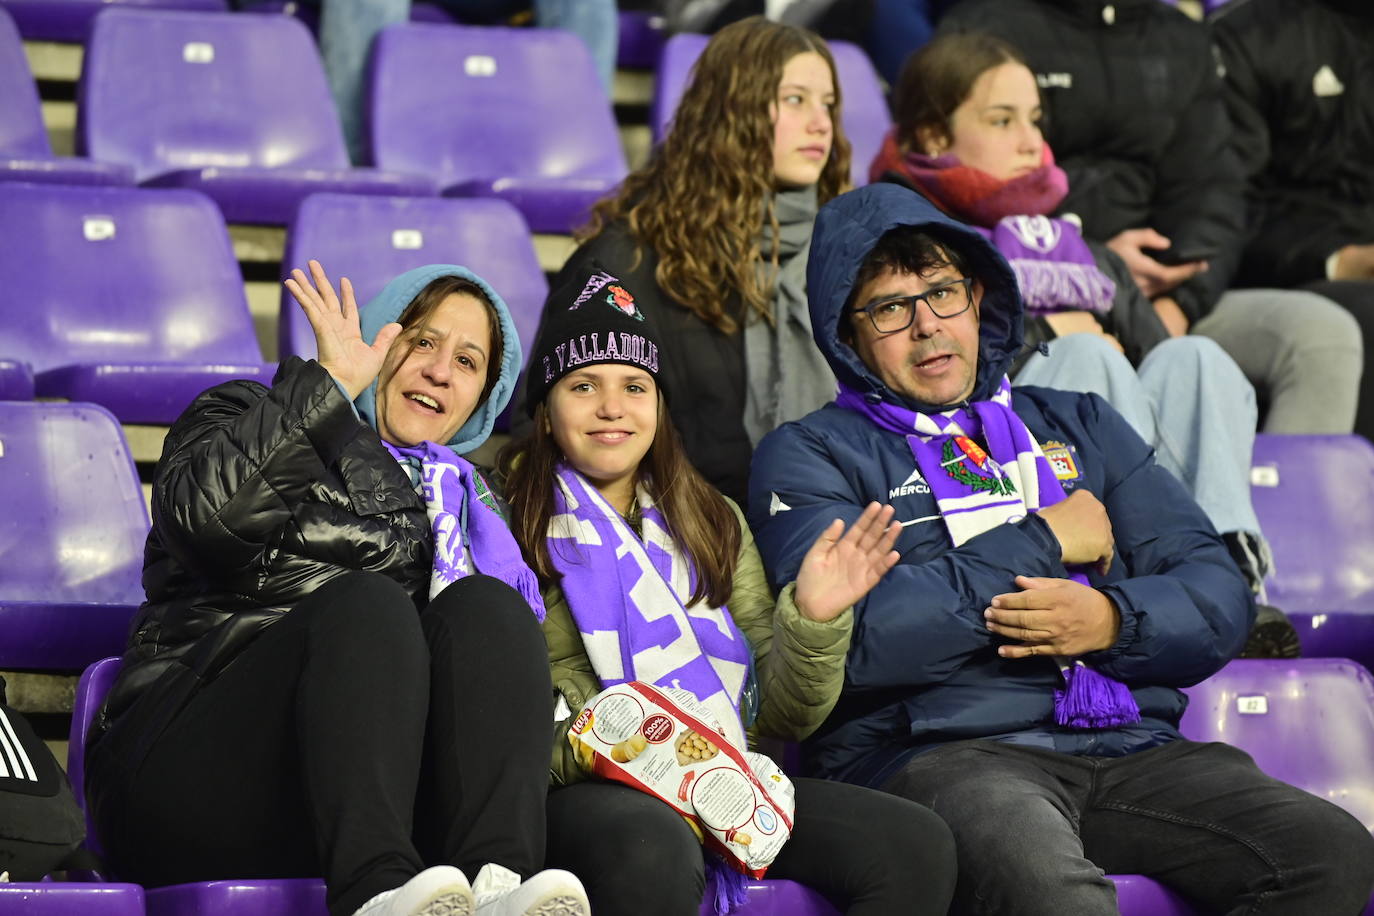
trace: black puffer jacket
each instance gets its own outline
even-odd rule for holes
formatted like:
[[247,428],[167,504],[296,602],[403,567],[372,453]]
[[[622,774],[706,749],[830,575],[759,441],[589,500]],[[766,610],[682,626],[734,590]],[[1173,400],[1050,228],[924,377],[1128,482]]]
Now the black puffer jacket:
[[1206,313],[1229,284],[1241,249],[1244,212],[1243,180],[1230,148],[1230,128],[1206,28],[1158,0],[964,0],[948,13],[939,31],[988,31],[1010,42],[1025,55],[1040,84],[1046,116],[1045,136],[1068,175],[1071,190],[1060,210],[1081,216],[1085,237],[1105,242],[1124,229],[1152,227],[1186,249],[1214,247],[1219,253],[1209,259],[1210,269],[1174,290],[1176,299],[1193,322]]
[[1289,286],[1325,278],[1325,259],[1346,244],[1374,242],[1374,46],[1374,6],[1367,0],[1251,0],[1228,4],[1213,21],[1212,29],[1224,70],[1227,103],[1236,128],[1235,149],[1250,184],[1251,233],[1237,278],[1248,284]]
[[426,591],[432,559],[432,541],[424,504],[373,429],[359,419],[328,373],[317,363],[293,358],[283,363],[271,390],[248,380],[225,383],[203,393],[170,429],[154,481],[153,526],[146,546],[143,583],[148,597],[135,619],[123,667],[106,707],[105,722],[118,715],[145,688],[173,664],[185,665],[202,677],[213,676],[269,624],[323,584],[352,569],[384,573],[420,599]]

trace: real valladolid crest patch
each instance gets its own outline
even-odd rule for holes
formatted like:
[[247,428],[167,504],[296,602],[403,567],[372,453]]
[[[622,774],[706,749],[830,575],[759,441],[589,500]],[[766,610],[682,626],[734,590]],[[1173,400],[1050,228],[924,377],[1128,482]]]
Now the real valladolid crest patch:
[[1042,450],[1056,477],[1060,480],[1077,480],[1081,475],[1076,459],[1076,451],[1072,445],[1054,440],[1049,440],[1043,444]]

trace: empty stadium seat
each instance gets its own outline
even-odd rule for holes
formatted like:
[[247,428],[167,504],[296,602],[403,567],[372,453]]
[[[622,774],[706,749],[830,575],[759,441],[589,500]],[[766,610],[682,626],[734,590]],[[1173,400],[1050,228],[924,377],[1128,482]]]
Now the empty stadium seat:
[[369,86],[370,148],[379,167],[433,176],[450,197],[499,197],[517,206],[535,232],[567,233],[586,220],[591,203],[613,190],[626,174],[626,163],[612,109],[586,46],[574,35],[559,30],[402,24],[383,30],[373,45]]
[[9,10],[25,39],[78,43],[86,42],[93,18],[103,9],[115,5],[146,9],[170,9],[224,12],[228,9],[227,0],[0,0],[0,5]]
[[[490,283],[508,304],[526,354],[532,344],[548,289],[524,220],[513,205],[494,199],[392,198],[323,194],[306,199],[289,231],[283,266],[283,280],[292,268],[304,269],[309,258],[320,260],[332,277],[348,276],[360,305],[365,305],[392,278],[409,269],[439,262],[465,265]],[[314,334],[295,300],[283,288],[279,326],[280,354],[315,358]]]
[[1286,611],[1297,628],[1305,656],[1353,658],[1368,667],[1374,664],[1374,515],[1366,508],[1374,505],[1374,446],[1359,435],[1308,436],[1258,434],[1252,460],[1252,499],[1264,533],[1273,548],[1276,566],[1266,588],[1270,602]]
[[0,400],[31,400],[34,396],[34,383],[32,367],[26,362],[20,360],[0,358]]
[[80,669],[103,656],[123,650],[130,618],[144,596],[141,581],[143,550],[150,519],[122,430],[113,416],[97,405],[0,402],[0,545],[0,669]]
[[[842,120],[845,133],[852,147],[851,180],[856,187],[867,183],[869,167],[891,125],[890,112],[877,74],[863,49],[849,42],[831,40],[828,44],[834,58],[843,98]],[[665,43],[657,72],[650,117],[656,143],[666,135],[672,116],[690,77],[692,67],[710,38],[704,35],[682,33],[673,36]]]
[[645,10],[621,10],[618,15],[618,33],[617,66],[621,68],[651,70],[657,66],[666,37],[664,18]]
[[37,396],[102,403],[125,423],[169,424],[205,388],[232,378],[253,378],[268,384],[275,367],[264,365],[239,272],[222,218],[209,198],[192,191],[0,183],[0,286],[7,292],[0,304],[0,354],[19,353],[33,364]]
[[434,194],[435,184],[429,177],[350,168],[337,112],[309,29],[291,16],[145,11],[115,8],[97,16],[83,63],[79,97],[78,140],[82,150],[97,159],[130,164],[142,185],[197,188],[212,197],[230,222],[285,225],[302,199],[315,191],[413,195]]
[[126,165],[94,162],[86,159],[54,156],[43,121],[38,92],[24,53],[20,34],[4,7],[0,5],[0,181],[29,181],[92,184],[131,184],[133,179],[133,170]]
[[36,883],[0,883],[0,916],[11,914],[26,916],[124,916],[145,916],[145,892],[139,885],[124,883],[40,882]]

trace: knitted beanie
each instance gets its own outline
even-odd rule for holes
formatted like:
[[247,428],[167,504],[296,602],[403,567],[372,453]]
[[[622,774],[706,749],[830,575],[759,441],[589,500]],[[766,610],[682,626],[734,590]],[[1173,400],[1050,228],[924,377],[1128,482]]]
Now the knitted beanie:
[[652,324],[639,309],[635,296],[625,283],[594,261],[590,266],[573,274],[549,296],[544,312],[543,322],[526,370],[526,410],[532,415],[535,406],[545,400],[551,388],[568,373],[584,366],[612,363],[632,365],[647,372],[661,389],[662,381],[659,371],[659,343]]

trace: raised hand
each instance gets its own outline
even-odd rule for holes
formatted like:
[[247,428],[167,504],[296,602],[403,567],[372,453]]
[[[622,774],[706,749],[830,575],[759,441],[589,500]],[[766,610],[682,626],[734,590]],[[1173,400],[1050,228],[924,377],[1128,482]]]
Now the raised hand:
[[310,277],[299,269],[292,269],[292,278],[285,280],[285,286],[302,308],[315,334],[319,362],[348,393],[350,399],[355,398],[370,385],[380,372],[391,344],[401,331],[401,326],[393,322],[383,327],[372,344],[368,344],[361,335],[358,309],[350,281],[346,277],[340,280],[340,294],[336,293],[321,264],[313,259],[308,262]]
[[995,596],[984,614],[987,627],[993,633],[1021,641],[1020,645],[999,646],[999,655],[1008,658],[1021,658],[1039,655],[1077,656],[1088,652],[1110,648],[1119,637],[1120,613],[1108,597],[1095,589],[1070,579],[1017,576],[1014,583],[1023,591]]
[[797,576],[794,600],[801,614],[810,619],[822,622],[832,620],[866,595],[899,559],[899,554],[892,549],[902,527],[892,522],[894,508],[873,502],[868,505],[858,519],[845,531],[843,520],[835,519],[812,545],[803,560]]

